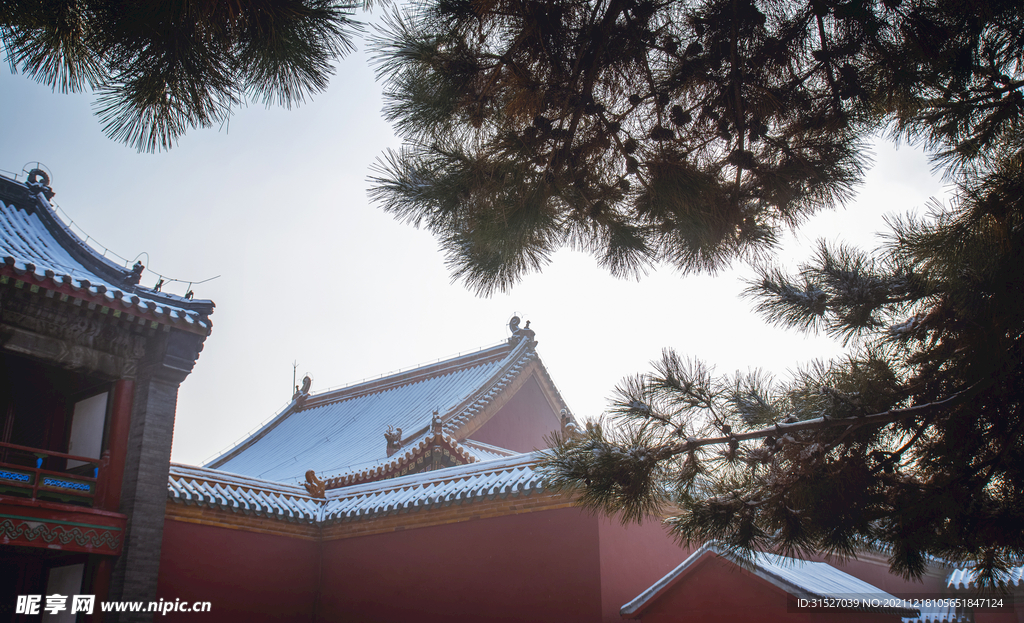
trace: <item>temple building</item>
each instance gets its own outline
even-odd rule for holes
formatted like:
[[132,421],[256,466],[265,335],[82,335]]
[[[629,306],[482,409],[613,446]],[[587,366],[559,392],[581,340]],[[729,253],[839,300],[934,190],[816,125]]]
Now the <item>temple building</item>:
[[217,613],[208,620],[247,620],[255,611],[270,620],[372,621],[578,621],[619,620],[619,607],[678,563],[680,552],[657,523],[626,529],[615,521],[582,512],[568,497],[547,487],[536,466],[550,434],[576,425],[537,353],[534,332],[513,318],[510,339],[496,346],[372,381],[317,394],[306,379],[287,408],[250,437],[202,468],[171,465],[159,594],[164,600],[213,601]]
[[16,597],[29,594],[90,593],[101,599],[151,600],[155,598],[177,388],[190,372],[211,329],[213,303],[159,292],[141,286],[142,264],[127,269],[107,260],[77,237],[57,218],[49,201],[54,196],[46,173],[36,168],[23,182],[0,176],[0,500],[0,620],[39,620],[14,614]]
[[[976,609],[954,599],[976,596],[973,574],[932,559],[923,578],[915,583],[890,574],[885,552],[863,551],[853,560],[794,559],[766,552],[742,561],[713,543],[681,548],[654,518],[638,526],[579,509],[571,493],[551,489],[539,466],[553,434],[572,434],[579,426],[539,356],[536,332],[513,317],[503,342],[462,355],[339,389],[317,392],[309,376],[297,387],[289,405],[253,434],[202,467],[169,463],[178,387],[192,369],[211,329],[212,304],[140,286],[143,267],[124,268],[108,261],[71,232],[53,213],[48,177],[36,169],[24,182],[0,177],[0,623],[38,621],[39,617],[13,612],[19,595],[92,594],[98,599],[160,604],[161,612],[105,612],[51,619],[72,621],[263,622],[494,622],[611,623],[626,620],[649,623],[754,621],[931,623],[1024,621],[1024,568],[1006,577],[1006,608]],[[852,608],[816,608],[807,605],[846,603],[866,599]],[[191,611],[206,602],[210,611]]]
[[[314,393],[308,376],[287,407],[249,437],[203,467],[171,465],[158,596],[166,602],[212,602],[215,614],[169,613],[170,621],[198,620],[584,622],[764,621],[929,623],[1018,621],[1013,611],[974,616],[967,608],[943,605],[899,606],[896,597],[953,595],[946,583],[955,571],[935,560],[920,584],[891,575],[884,554],[865,551],[852,561],[797,560],[766,553],[751,561],[738,560],[711,543],[695,550],[675,544],[656,520],[636,527],[580,510],[569,495],[551,490],[537,466],[553,432],[571,432],[577,425],[539,357],[535,333],[513,317],[506,343],[343,389]],[[853,597],[873,600],[855,608],[808,608],[805,604],[846,603]]]

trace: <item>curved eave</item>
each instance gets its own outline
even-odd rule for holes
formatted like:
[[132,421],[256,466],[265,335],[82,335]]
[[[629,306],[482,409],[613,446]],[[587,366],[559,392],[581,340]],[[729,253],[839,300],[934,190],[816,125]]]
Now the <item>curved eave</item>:
[[[535,452],[502,459],[419,473],[386,480],[365,483],[327,491],[325,499],[313,499],[302,488],[209,469],[172,464],[168,481],[168,499],[172,503],[209,509],[241,516],[253,516],[279,522],[320,525],[356,522],[398,513],[423,512],[455,505],[469,505],[496,499],[549,497],[561,507],[571,504],[571,500],[551,490],[544,476],[535,469],[543,453]],[[532,510],[544,510],[543,504]]]
[[129,294],[117,289],[111,289],[102,284],[93,285],[88,279],[76,279],[70,275],[57,273],[52,270],[40,270],[33,263],[19,261],[11,256],[4,256],[0,265],[0,284],[13,280],[25,284],[31,291],[46,290],[60,296],[62,300],[79,300],[91,306],[99,306],[102,313],[112,313],[116,316],[127,314],[139,319],[140,324],[152,323],[152,328],[158,325],[207,336],[212,331],[212,323],[209,318],[149,302],[134,294]]
[[[131,271],[111,262],[83,241],[57,217],[47,198],[48,188],[24,183],[0,176],[0,202],[8,220],[4,224],[5,246],[10,245],[10,250],[0,256],[0,277],[26,284],[35,292],[39,289],[114,311],[119,316],[123,311],[140,320],[207,336],[212,327],[209,317],[215,306],[210,300],[192,300],[126,283]],[[54,252],[66,254],[64,258],[55,259]]]
[[[34,197],[42,209],[35,212],[54,239],[89,271],[113,283],[121,283],[132,271],[112,262],[82,240],[58,217],[44,194],[38,192]],[[207,316],[213,312],[214,303],[207,299],[189,299],[168,293],[158,292],[139,286],[133,286],[132,294],[140,295],[157,305],[174,307],[201,316]]]

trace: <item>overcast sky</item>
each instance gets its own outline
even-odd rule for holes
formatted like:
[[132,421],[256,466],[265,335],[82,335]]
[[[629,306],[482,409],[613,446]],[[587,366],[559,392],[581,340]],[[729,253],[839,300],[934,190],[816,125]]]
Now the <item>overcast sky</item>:
[[[194,370],[180,389],[172,459],[198,465],[224,451],[290,402],[294,361],[300,378],[309,372],[314,393],[485,347],[506,339],[508,319],[516,312],[536,330],[540,356],[576,416],[598,415],[621,378],[646,370],[665,346],[709,362],[722,374],[761,367],[780,377],[817,358],[831,358],[843,352],[832,340],[769,327],[739,295],[751,270],[742,266],[716,277],[682,275],[665,268],[637,282],[612,279],[589,256],[569,251],[558,252],[543,273],[529,276],[511,294],[479,299],[450,279],[432,236],[394,220],[367,200],[369,167],[384,150],[400,144],[381,115],[381,91],[361,51],[342,61],[328,91],[292,111],[255,105],[237,111],[225,127],[190,132],[168,153],[142,154],[105,138],[92,108],[92,94],[61,95],[0,68],[0,170],[12,176],[38,160],[51,170],[55,201],[81,235],[129,260],[140,256],[149,269],[185,281],[215,280],[194,286],[196,297],[214,299],[213,330]],[[886,215],[918,209],[944,191],[922,153],[882,142],[857,201],[842,211],[821,215],[786,240],[781,256],[790,267],[807,255],[817,237],[875,246]],[[146,272],[143,285],[154,285],[157,275]],[[181,284],[167,289],[184,294]]]

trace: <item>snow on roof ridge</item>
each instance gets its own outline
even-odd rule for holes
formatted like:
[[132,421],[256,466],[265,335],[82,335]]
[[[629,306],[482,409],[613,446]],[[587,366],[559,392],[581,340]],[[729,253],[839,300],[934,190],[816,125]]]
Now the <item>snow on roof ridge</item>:
[[271,490],[291,495],[309,497],[304,488],[300,485],[278,482],[230,472],[199,466],[193,466],[171,462],[170,467],[169,477],[190,478],[211,482],[215,482],[264,490]]
[[536,352],[524,341],[513,348],[502,365],[487,382],[481,384],[480,389],[465,400],[444,416],[444,429],[454,435],[458,434],[461,429],[495,399],[511,382],[531,360],[538,359]]
[[[319,393],[310,395],[302,408],[306,409],[351,399],[417,383],[427,379],[444,376],[458,370],[475,367],[500,357],[491,355],[508,347],[507,339],[496,344],[474,351],[410,368],[387,373],[375,378],[371,378],[334,388],[326,389]],[[516,349],[512,348],[509,353]]]
[[368,483],[336,490],[338,494],[328,496],[328,504],[324,507],[323,521],[343,522],[363,520],[390,514],[408,512],[457,504],[465,504],[488,499],[530,495],[544,492],[547,488],[546,478],[533,468],[541,455],[536,452],[509,459],[501,459]]
[[177,503],[204,506],[225,511],[252,514],[290,521],[317,522],[324,502],[315,500],[301,488],[208,469],[172,464],[168,479],[168,498]]
[[399,368],[374,376],[364,378],[360,380],[335,386],[327,387],[311,397],[318,397],[331,392],[339,391],[408,373],[434,366],[451,362],[461,358],[467,358],[494,349],[498,349],[508,344],[508,340],[504,339],[493,344],[482,346],[470,351],[460,351],[455,354],[420,363],[406,368]]
[[510,456],[518,454],[517,452],[504,448],[468,438],[461,441],[460,443],[471,448],[476,448],[485,451],[506,456]]
[[[17,174],[5,175],[0,171],[0,180],[23,189],[31,199],[38,201],[47,209],[55,224],[67,233],[72,241],[77,242],[81,249],[89,251],[93,258],[105,266],[125,276],[131,273],[131,269],[111,261],[105,254],[109,253],[128,263],[132,261],[122,256],[103,244],[82,229],[60,205],[44,192],[35,192],[40,186],[33,187],[27,182],[18,181]],[[213,302],[205,299],[192,299],[167,291],[159,291],[158,295],[184,305],[193,303],[200,304]],[[160,278],[184,283],[185,280],[175,279],[147,268],[152,273]],[[14,204],[5,204],[27,212],[40,206],[18,206]],[[84,239],[72,229],[73,226],[78,228],[81,234],[86,235]],[[41,186],[45,191],[49,186]],[[63,212],[64,218],[59,215]]]
[[[709,542],[701,546],[675,568],[620,608],[620,614],[624,617],[637,613],[666,590],[688,569],[710,552],[745,568],[753,574],[793,595],[819,598],[842,597],[865,594],[876,595],[884,602],[893,603],[896,598],[870,584],[825,563],[802,560],[759,551],[749,560],[740,558],[716,542]],[[912,608],[882,608],[877,610],[910,616],[919,616],[920,612]]]
[[467,463],[473,463],[479,461],[477,457],[468,453],[461,443],[446,433],[433,433],[429,429],[420,434],[402,443],[403,453],[397,453],[384,459],[372,462],[368,466],[357,469],[350,469],[324,479],[328,490],[351,486],[370,480],[377,480],[376,476],[381,476],[398,469],[405,463],[411,463],[416,456],[425,452],[429,444],[441,441],[448,445],[459,457]]

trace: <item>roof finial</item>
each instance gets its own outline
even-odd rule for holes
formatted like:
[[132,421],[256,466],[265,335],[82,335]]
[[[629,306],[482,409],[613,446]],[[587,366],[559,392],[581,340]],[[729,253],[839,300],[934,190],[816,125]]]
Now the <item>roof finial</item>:
[[303,485],[311,497],[316,498],[325,498],[325,483],[316,477],[314,470],[308,470],[305,475],[306,481]]
[[131,273],[124,278],[123,283],[124,286],[134,286],[139,284],[141,280],[142,274],[145,268],[141,261],[136,261],[132,268]]
[[577,437],[581,434],[581,430],[576,422],[574,417],[568,409],[563,408],[560,412],[561,431],[563,436],[569,438],[573,438]]
[[301,388],[296,386],[293,396],[293,401],[296,401],[300,407],[306,400],[308,398],[312,381],[311,377],[307,374],[303,379]]
[[387,442],[387,455],[389,457],[401,448],[402,428],[394,428],[389,425],[384,435]]
[[525,322],[527,323],[520,329],[520,320],[519,316],[514,315],[509,322],[509,328],[512,334],[508,342],[514,347],[526,339],[528,348],[534,348],[537,344],[535,337],[535,331],[530,329],[530,321]]
[[43,193],[48,201],[55,195],[54,191],[50,188],[50,178],[48,174],[40,168],[33,168],[28,174],[26,185],[34,194]]

